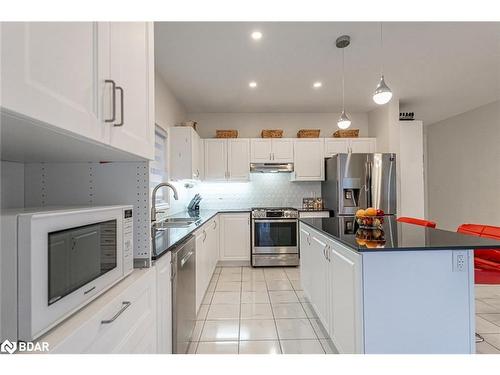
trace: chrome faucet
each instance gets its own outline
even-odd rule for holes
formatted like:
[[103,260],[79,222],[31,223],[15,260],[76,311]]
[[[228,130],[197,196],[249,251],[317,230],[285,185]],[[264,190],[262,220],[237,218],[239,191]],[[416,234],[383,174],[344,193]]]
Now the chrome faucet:
[[178,195],[177,191],[175,187],[169,183],[165,182],[163,182],[155,186],[155,187],[152,192],[152,196],[151,215],[151,221],[154,222],[156,221],[156,213],[157,215],[156,206],[156,194],[158,190],[162,187],[170,187],[173,191],[175,200],[178,200]]

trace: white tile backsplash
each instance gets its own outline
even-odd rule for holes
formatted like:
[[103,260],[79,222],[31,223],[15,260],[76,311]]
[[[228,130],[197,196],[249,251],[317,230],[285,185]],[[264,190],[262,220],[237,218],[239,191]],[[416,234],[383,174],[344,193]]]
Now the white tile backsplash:
[[211,209],[228,208],[226,209],[266,206],[301,206],[303,197],[321,196],[321,182],[290,182],[290,175],[281,173],[275,174],[268,173],[264,174],[250,174],[250,182],[202,182],[185,194],[193,196],[195,192],[200,193],[203,198],[200,208]]

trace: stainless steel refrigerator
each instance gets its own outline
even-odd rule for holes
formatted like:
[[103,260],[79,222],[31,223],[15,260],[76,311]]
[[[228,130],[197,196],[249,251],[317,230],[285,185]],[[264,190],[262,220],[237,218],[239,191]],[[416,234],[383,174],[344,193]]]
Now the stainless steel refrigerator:
[[365,154],[351,153],[347,154],[341,153],[325,159],[325,180],[322,184],[321,191],[325,206],[333,210],[335,216],[353,216],[359,208],[373,207],[384,210],[384,214],[396,214],[396,155],[391,153],[381,153]]

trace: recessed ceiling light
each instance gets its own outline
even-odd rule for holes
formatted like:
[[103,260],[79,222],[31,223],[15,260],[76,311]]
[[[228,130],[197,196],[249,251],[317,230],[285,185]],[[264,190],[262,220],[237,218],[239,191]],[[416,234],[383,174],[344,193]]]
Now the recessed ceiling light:
[[256,88],[257,86],[257,82],[253,81],[249,82],[249,87],[252,88]]
[[314,82],[313,85],[314,88],[321,88],[322,86],[322,82],[316,81],[318,82]]
[[259,31],[255,31],[251,33],[251,38],[254,40],[259,40],[261,39],[263,35],[262,32]]

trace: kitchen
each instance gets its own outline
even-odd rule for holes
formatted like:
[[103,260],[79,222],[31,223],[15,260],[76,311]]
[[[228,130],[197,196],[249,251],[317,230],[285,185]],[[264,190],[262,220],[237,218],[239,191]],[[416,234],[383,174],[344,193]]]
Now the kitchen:
[[[499,23],[311,23],[95,22],[62,24],[54,23],[2,23],[2,293],[0,341],[49,343],[51,353],[328,354],[447,354],[500,353],[498,254],[499,199],[498,150],[499,98],[494,73],[499,61],[486,52],[498,39]],[[474,59],[457,61],[480,36],[485,42]],[[473,83],[456,81],[455,76],[463,71],[478,71]],[[436,55],[423,74],[418,55]],[[413,50],[402,56],[398,47],[413,39]],[[471,95],[460,97],[461,85],[466,85]],[[472,155],[466,159],[460,149],[463,144]],[[373,93],[386,95],[381,106]],[[9,292],[3,285],[18,285]],[[419,94],[427,100],[410,100]]]

